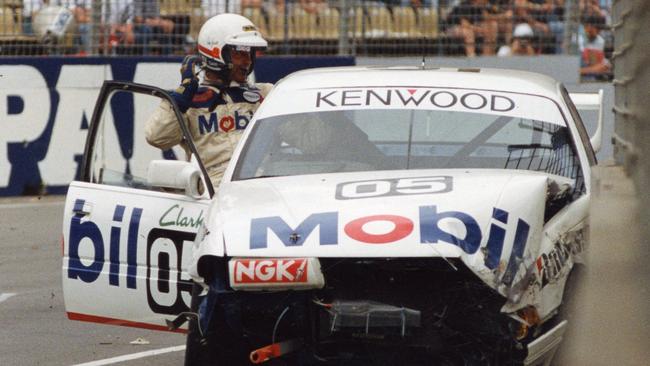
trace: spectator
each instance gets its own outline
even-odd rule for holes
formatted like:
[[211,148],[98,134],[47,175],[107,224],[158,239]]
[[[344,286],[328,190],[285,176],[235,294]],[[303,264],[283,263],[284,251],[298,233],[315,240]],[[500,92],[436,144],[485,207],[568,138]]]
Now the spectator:
[[604,9],[601,6],[600,0],[580,0],[580,6],[579,6],[581,14],[585,16],[601,16],[607,19],[609,13]]
[[80,50],[79,49],[80,54],[86,54],[90,52],[90,18],[92,10],[92,0],[61,0],[69,3],[68,7],[72,10],[76,21],[78,34],[75,43],[79,46]]
[[497,23],[498,31],[498,38],[505,40],[505,44],[510,45],[513,31],[513,11],[512,0],[489,0],[488,9],[488,16],[490,20]]
[[514,18],[515,23],[528,23],[534,30],[535,34],[542,35],[550,34],[550,29],[548,25],[545,21],[545,18],[539,14],[534,12],[535,9],[544,9],[541,6],[537,7],[529,0],[514,0]]
[[[262,8],[265,14],[269,16],[273,15],[282,14],[286,11],[289,15],[293,13],[294,9],[301,6],[300,2],[297,0],[292,1],[290,0],[265,0],[262,5]],[[368,6],[374,6],[383,3],[375,2],[367,1]],[[325,0],[328,1],[333,1],[331,0]]]
[[105,22],[109,24],[110,30],[109,48],[112,53],[116,53],[118,46],[129,45],[135,44],[135,34],[133,30],[133,0],[113,0],[105,4],[105,17],[107,13],[108,19],[104,19]]
[[555,53],[561,53],[564,33],[564,0],[526,0],[527,4],[528,9],[533,19],[537,22],[545,24],[547,26],[542,28],[538,27],[538,29],[543,31],[543,35],[548,35],[552,36],[553,43],[549,48]]
[[23,5],[22,9],[23,15],[23,20],[22,29],[24,34],[30,35],[34,34],[32,23],[33,17],[39,9],[43,7],[43,3],[42,0],[23,0]]
[[532,44],[532,41],[534,34],[532,27],[526,23],[519,23],[514,29],[510,45],[505,45],[500,48],[498,52],[498,56],[532,56],[536,54],[536,52]]
[[465,0],[453,7],[446,19],[447,29],[447,35],[460,38],[462,39],[465,47],[465,53],[468,57],[472,57],[476,56],[476,38],[480,36],[483,40],[482,55],[494,55],[495,51],[498,26],[497,22],[489,17],[488,13],[487,0]]
[[131,50],[138,54],[149,54],[151,43],[156,40],[161,46],[161,53],[169,53],[171,42],[171,35],[174,29],[174,23],[170,20],[164,19],[160,17],[160,9],[158,0],[114,0],[110,2],[111,25],[111,46],[114,47],[118,44],[125,47],[120,47],[122,52],[127,52]]
[[160,5],[158,0],[134,0],[134,27],[136,34],[136,43],[142,44],[144,54],[148,54],[151,50],[150,46],[152,42],[157,42],[160,46],[160,53],[168,55],[171,51],[171,40],[174,29],[174,22],[168,19],[165,19],[160,16]]
[[76,31],[74,39],[74,43],[80,54],[86,54],[90,49],[90,20],[92,0],[50,0],[45,2],[47,3],[64,7],[70,10],[74,17],[76,25]]
[[584,31],[583,36],[579,38],[579,44],[581,55],[581,64],[580,73],[582,80],[608,80],[611,70],[611,65],[605,56],[605,42],[604,38],[600,36],[600,32],[605,23],[605,18],[597,15],[586,15],[582,20]]
[[611,23],[611,19],[612,3],[615,0],[599,0],[599,2],[600,8],[603,13],[604,14],[606,19],[606,23],[609,24]]
[[[218,14],[229,13],[240,13],[242,8],[242,0],[201,0],[201,6],[203,10],[205,17],[211,17]],[[251,0],[243,0],[243,2],[248,4],[251,3]]]
[[565,0],[553,0],[553,7],[549,16],[548,24],[551,31],[555,39],[555,44],[554,46],[556,54],[560,54],[563,50],[564,34],[566,24],[564,20],[565,4]]
[[417,9],[418,8],[427,8],[436,9],[436,11],[439,7],[439,0],[401,0],[400,6],[410,6]]
[[[75,22],[70,24],[69,28],[65,30],[66,34],[74,34],[74,46],[85,52],[88,50],[90,44],[89,35],[89,27],[91,7],[91,0],[23,0],[23,33],[30,35],[38,31],[39,26],[34,27],[34,22],[38,13],[48,8],[55,7],[62,7],[68,9],[74,18]],[[41,30],[56,28],[58,18],[53,17],[51,18],[45,17],[39,20],[46,22],[39,25]],[[52,24],[47,23],[51,20]],[[42,36],[41,33],[36,35]],[[56,12],[51,14],[57,14]]]
[[262,8],[263,6],[264,1],[262,0],[242,0],[241,3],[241,7],[242,9],[247,8]]
[[322,0],[299,0],[299,3],[302,9],[306,12],[312,14],[317,14],[328,6],[326,1]]

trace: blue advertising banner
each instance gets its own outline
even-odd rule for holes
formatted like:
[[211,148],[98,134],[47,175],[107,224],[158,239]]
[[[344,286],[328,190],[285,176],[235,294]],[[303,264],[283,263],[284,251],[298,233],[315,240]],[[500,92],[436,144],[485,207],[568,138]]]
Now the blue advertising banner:
[[[121,80],[153,85],[167,89],[174,89],[179,83],[179,68],[182,57],[174,58],[63,58],[50,57],[46,58],[12,58],[0,59],[0,172],[0,196],[13,196],[31,194],[65,194],[68,183],[78,177],[88,126],[100,88],[104,80]],[[255,76],[257,82],[274,82],[294,71],[308,68],[353,65],[356,61],[351,57],[262,57],[257,60]],[[114,117],[118,120],[133,119],[133,98],[126,98],[112,100],[111,109]],[[128,158],[133,145],[133,132],[117,128],[117,133],[124,157]]]

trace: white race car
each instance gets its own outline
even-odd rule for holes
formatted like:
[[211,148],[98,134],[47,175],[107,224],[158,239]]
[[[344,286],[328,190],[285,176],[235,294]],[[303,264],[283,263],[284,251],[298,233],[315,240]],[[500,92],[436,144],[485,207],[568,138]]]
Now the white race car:
[[[598,108],[603,95],[569,95],[561,84],[543,75],[510,70],[390,68],[351,67],[301,71],[281,80],[269,95],[246,128],[220,186],[213,190],[185,125],[181,123],[193,158],[189,162],[169,160],[183,150],[161,152],[145,144],[142,124],[162,98],[171,100],[162,89],[127,83],[105,82],[90,126],[80,180],[71,183],[65,206],[63,280],[66,310],[70,319],[185,332],[189,323],[187,363],[233,365],[255,363],[302,365],[549,365],[568,325],[561,312],[567,279],[585,249],[592,166],[600,143],[601,120],[591,141],[572,100],[584,108]],[[215,116],[208,121],[189,121],[217,130],[229,116]]]

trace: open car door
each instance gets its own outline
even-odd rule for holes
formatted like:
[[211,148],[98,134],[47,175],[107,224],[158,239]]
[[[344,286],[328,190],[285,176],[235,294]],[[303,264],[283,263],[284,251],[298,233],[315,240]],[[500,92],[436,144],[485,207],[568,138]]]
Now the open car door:
[[162,151],[149,145],[144,137],[144,124],[164,98],[172,104],[184,134],[185,142],[194,155],[198,156],[180,111],[168,94],[159,88],[123,82],[107,81],[102,87],[89,128],[79,181],[72,182],[67,193],[63,226],[63,246],[62,279],[66,311],[69,319],[166,330],[165,321],[189,309],[192,285],[186,270],[191,260],[191,249],[195,235],[204,220],[210,200],[214,192],[206,172],[200,161],[185,162],[184,150]]

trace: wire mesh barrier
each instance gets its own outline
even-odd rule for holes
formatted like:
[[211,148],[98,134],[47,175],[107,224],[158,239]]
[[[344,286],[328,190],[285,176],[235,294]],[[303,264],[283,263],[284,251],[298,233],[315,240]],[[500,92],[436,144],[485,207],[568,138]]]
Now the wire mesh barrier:
[[42,0],[2,0],[0,11],[0,55],[182,55],[194,50],[200,26],[209,17],[225,11],[239,13],[251,19],[270,43],[266,54],[375,55],[450,55],[454,56],[499,55],[573,54],[588,41],[581,41],[586,33],[581,26],[587,19],[596,25],[606,51],[612,44],[608,29],[610,0],[395,0],[373,1],[350,0]]

